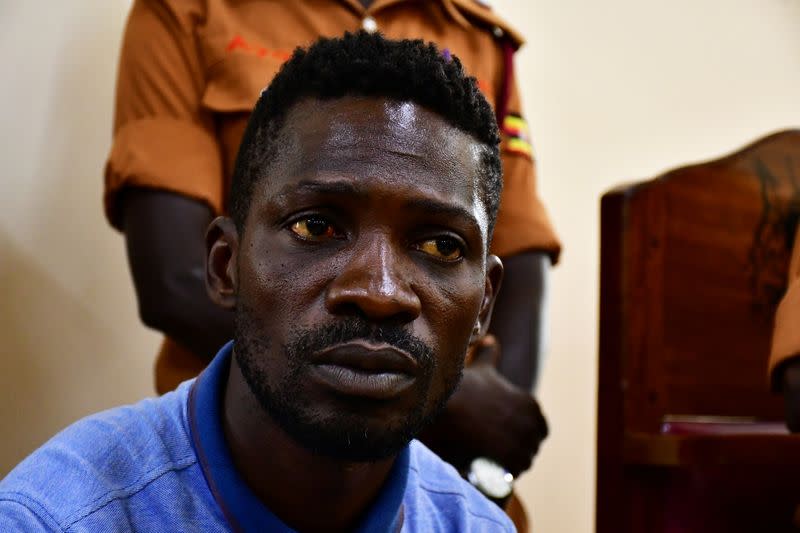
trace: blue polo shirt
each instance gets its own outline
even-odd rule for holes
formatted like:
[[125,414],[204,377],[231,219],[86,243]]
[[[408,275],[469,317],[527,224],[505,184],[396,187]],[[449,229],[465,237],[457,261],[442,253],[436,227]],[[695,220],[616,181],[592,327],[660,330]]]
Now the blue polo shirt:
[[[232,351],[232,343],[228,343],[197,379],[186,382],[169,394],[87,417],[62,431],[16,467],[0,484],[0,533],[48,531],[67,532],[288,532],[293,531],[259,501],[237,472],[225,440],[221,424],[221,401]],[[359,532],[515,531],[506,515],[461,478],[456,471],[416,440],[400,453],[379,496],[355,529]]]

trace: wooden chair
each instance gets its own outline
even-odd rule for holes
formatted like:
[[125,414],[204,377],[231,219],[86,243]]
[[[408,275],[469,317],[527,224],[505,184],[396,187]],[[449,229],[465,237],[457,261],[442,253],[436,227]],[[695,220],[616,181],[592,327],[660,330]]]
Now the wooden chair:
[[793,237],[800,209],[800,130],[773,134],[723,159],[676,169],[649,181],[619,187],[603,195],[601,206],[601,275],[598,408],[596,528],[598,533],[721,532],[763,532],[796,531],[800,523],[800,436],[788,434],[783,423],[782,399],[768,392],[766,369],[774,311],[784,291]]

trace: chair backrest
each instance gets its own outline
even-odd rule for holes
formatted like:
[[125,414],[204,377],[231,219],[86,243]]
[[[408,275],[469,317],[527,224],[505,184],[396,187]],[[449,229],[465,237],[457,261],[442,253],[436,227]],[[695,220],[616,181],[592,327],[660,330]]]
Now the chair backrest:
[[725,158],[673,170],[652,180],[618,188],[604,195],[601,207],[601,283],[599,373],[599,432],[610,432],[615,443],[623,431],[657,432],[665,415],[746,416],[770,420],[782,419],[782,401],[768,392],[766,370],[774,312],[785,288],[791,248],[800,208],[800,129],[773,134]]

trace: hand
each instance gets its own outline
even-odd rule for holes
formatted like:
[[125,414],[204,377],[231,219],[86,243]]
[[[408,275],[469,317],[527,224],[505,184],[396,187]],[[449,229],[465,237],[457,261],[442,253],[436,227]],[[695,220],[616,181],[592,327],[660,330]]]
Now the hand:
[[791,432],[795,433],[800,432],[800,356],[787,362],[784,368],[782,378],[783,389],[785,404],[785,413],[787,426]]
[[421,439],[438,454],[462,472],[466,471],[473,458],[483,456],[494,460],[516,476],[530,467],[541,443],[548,435],[547,423],[535,399],[525,390],[518,388],[503,377],[495,368],[500,352],[500,347],[495,338],[490,335],[478,342],[471,365],[465,368],[462,382],[435,423],[422,434]]

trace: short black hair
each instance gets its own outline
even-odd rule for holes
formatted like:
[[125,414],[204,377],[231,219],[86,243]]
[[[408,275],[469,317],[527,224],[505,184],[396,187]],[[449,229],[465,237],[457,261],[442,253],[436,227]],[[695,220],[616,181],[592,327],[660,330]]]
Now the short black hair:
[[496,219],[502,187],[502,170],[499,152],[500,140],[497,123],[493,110],[478,88],[475,78],[466,74],[458,58],[438,50],[436,45],[419,40],[388,40],[378,33],[360,31],[337,38],[321,38],[307,49],[297,48],[258,99],[242,139],[233,174],[230,198],[230,212],[239,232],[243,231],[255,184],[263,178],[278,149],[276,141],[285,116],[293,105],[306,98],[327,100],[350,96],[382,97],[402,101],[411,101],[438,114],[455,127],[471,135],[486,146],[482,160],[484,175],[480,177],[480,196],[488,215],[490,240]]

